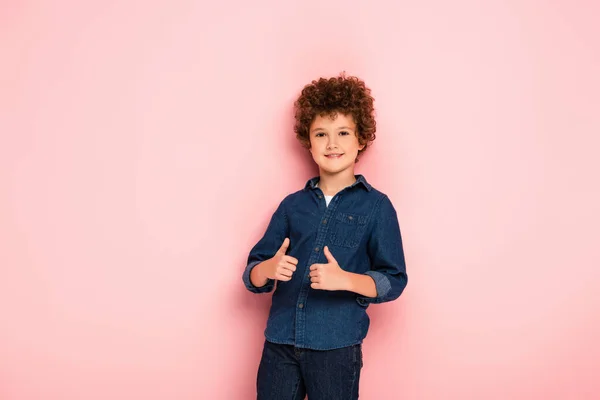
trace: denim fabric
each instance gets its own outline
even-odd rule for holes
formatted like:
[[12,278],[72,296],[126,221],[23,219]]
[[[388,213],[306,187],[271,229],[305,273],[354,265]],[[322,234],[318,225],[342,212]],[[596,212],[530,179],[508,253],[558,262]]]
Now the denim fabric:
[[323,351],[299,348],[289,345],[275,344],[265,341],[262,356],[257,375],[257,400],[303,400],[307,394],[309,400],[351,400],[358,399],[360,374],[362,366],[362,345],[360,344],[339,349]]
[[[405,261],[400,230],[395,209],[387,196],[371,186],[362,175],[356,175],[356,182],[337,193],[327,207],[321,188],[317,187],[319,177],[309,180],[303,189],[287,196],[279,205],[272,217],[264,235],[251,250],[243,276],[244,283],[249,292],[264,293],[274,290],[265,335],[270,342],[317,350],[327,350],[345,347],[361,343],[366,336],[370,322],[366,310],[369,304],[386,302],[399,298],[407,283]],[[326,244],[342,269],[351,272],[370,276],[375,282],[378,297],[368,298],[349,291],[335,291],[317,290],[310,287],[309,267],[315,263],[328,263],[322,249]],[[261,262],[274,256],[286,237],[291,238],[287,254],[298,259],[297,269],[289,282],[269,280],[265,286],[255,287],[250,280],[250,271]]]

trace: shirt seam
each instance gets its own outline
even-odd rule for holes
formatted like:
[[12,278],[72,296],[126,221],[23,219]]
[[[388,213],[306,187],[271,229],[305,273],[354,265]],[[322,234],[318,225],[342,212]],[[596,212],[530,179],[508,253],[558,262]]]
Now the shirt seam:
[[[367,239],[367,252],[369,245],[368,241],[370,241],[373,235],[373,231],[375,228],[375,215],[380,212],[383,201],[387,196],[383,192],[377,201],[376,207],[373,207],[373,210],[370,216],[371,226],[370,235]],[[358,294],[356,299],[360,306],[367,308],[369,304],[373,304],[378,302],[381,298],[378,292],[375,297],[369,297]],[[377,292],[377,283],[374,278],[370,276],[371,279],[373,279]],[[371,267],[372,265],[369,266],[369,271],[373,271]],[[359,301],[362,301],[367,304],[363,304]],[[366,272],[364,275],[369,276]]]

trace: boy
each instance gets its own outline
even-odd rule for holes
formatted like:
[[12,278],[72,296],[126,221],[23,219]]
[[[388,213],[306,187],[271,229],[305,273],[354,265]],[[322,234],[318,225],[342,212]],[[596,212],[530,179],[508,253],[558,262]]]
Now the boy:
[[289,195],[282,201],[272,217],[265,234],[251,250],[243,276],[246,288],[255,293],[271,292],[276,284],[265,334],[265,341],[257,377],[258,400],[302,400],[307,393],[309,400],[342,400],[357,399],[362,358],[362,342],[368,332],[369,320],[366,310],[369,304],[386,302],[398,298],[408,283],[400,230],[395,210],[388,197],[371,186],[362,175],[354,175],[354,168],[359,156],[375,138],[374,102],[369,90],[359,78],[342,76],[314,81],[303,89],[295,104],[295,131],[298,139],[310,152],[319,169],[319,177],[311,178],[302,190]]

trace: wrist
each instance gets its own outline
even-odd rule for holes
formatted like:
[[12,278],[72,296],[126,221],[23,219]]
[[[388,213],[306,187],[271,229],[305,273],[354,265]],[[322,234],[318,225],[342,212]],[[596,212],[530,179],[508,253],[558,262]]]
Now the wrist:
[[268,259],[263,262],[257,266],[259,269],[257,272],[260,278],[265,280],[269,279],[273,279],[269,277],[273,275],[271,272],[272,268],[271,267],[273,259]]
[[256,287],[261,287],[267,284],[269,278],[266,273],[265,270],[268,266],[266,263],[270,260],[266,260],[258,264],[252,269],[250,275],[251,281]]
[[377,291],[375,281],[369,276],[364,274],[360,274],[348,272],[349,277],[348,282],[349,288],[345,289],[353,292],[366,297],[377,297]]
[[344,282],[343,286],[344,286],[342,290],[351,291],[355,291],[356,284],[355,283],[355,274],[352,273],[347,271],[343,271],[343,282]]

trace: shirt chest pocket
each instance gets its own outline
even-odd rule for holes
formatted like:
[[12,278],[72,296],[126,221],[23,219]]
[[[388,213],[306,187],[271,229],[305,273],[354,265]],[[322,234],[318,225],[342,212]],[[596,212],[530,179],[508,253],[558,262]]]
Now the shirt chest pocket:
[[332,223],[330,227],[329,238],[332,245],[350,248],[354,248],[358,247],[365,233],[368,219],[366,216],[341,212],[337,212],[334,216]]

